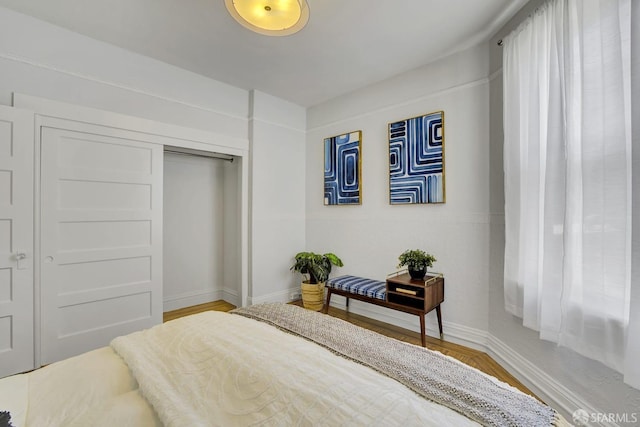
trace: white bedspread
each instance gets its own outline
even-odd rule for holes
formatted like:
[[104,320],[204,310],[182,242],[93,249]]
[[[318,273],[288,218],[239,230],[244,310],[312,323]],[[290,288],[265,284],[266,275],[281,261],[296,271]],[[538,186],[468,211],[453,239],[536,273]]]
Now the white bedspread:
[[169,322],[154,328],[115,339],[111,345],[125,361],[136,379],[141,393],[153,407],[162,423],[167,426],[237,426],[260,425],[287,426],[294,425],[335,426],[339,425],[396,426],[456,426],[477,425],[472,421],[449,409],[424,399],[399,383],[366,367],[344,359],[304,339],[283,332],[266,324],[228,313],[207,312]]

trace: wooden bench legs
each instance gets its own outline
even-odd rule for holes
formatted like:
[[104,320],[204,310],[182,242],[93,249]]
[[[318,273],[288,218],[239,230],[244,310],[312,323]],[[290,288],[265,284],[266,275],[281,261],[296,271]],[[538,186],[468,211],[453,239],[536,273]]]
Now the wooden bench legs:
[[426,314],[427,313],[418,315],[420,322],[420,323],[421,343],[423,347],[426,347],[426,337],[425,318]]
[[330,304],[331,294],[332,296],[331,288],[328,288],[328,290],[325,304],[323,308],[323,313],[326,314],[328,313],[328,309]]
[[[427,312],[416,310],[405,310],[395,304],[390,304],[385,301],[356,294],[352,294],[345,291],[333,289],[328,287],[326,302],[323,308],[323,313],[328,313],[328,309],[330,304],[331,296],[334,293],[345,297],[347,310],[349,307],[349,299],[352,298],[365,302],[401,311],[418,316],[420,321],[420,328],[421,342],[423,347],[426,347],[426,338],[425,317]],[[442,320],[441,313],[441,308],[439,304],[435,308],[437,316],[440,337],[442,340],[443,334]]]
[[[421,337],[422,346],[426,348],[426,339],[425,322],[425,318],[427,313],[423,313],[425,314],[418,315],[420,319]],[[438,323],[440,338],[441,340],[443,337],[443,331],[441,315],[441,308],[439,304],[435,309],[436,311]]]
[[439,328],[440,337],[442,340],[443,336],[443,331],[441,313],[441,308],[439,304],[436,308],[437,319]]

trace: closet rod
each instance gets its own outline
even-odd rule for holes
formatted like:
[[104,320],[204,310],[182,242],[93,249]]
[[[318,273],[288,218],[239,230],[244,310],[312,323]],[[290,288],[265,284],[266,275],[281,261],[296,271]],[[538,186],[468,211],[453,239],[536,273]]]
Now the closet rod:
[[220,154],[216,153],[206,154],[202,154],[189,152],[185,152],[165,149],[164,152],[167,153],[189,156],[208,158],[222,160],[231,162],[235,161],[233,157]]

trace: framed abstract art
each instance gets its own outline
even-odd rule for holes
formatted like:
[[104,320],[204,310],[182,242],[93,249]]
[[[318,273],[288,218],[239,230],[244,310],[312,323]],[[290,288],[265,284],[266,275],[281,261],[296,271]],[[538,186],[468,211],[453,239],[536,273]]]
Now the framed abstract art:
[[348,133],[324,139],[324,205],[361,205],[361,149],[362,131],[354,131]]
[[389,174],[390,204],[412,204],[445,203],[444,144],[444,111],[440,111],[395,122],[389,124]]

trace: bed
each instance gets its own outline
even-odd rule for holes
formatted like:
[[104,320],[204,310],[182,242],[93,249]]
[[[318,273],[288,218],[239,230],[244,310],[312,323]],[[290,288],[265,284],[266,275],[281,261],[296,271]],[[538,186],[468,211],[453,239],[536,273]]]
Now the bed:
[[369,426],[445,426],[500,425],[527,426],[569,425],[554,410],[510,386],[442,354],[386,337],[333,317],[286,304],[261,304],[224,313],[211,311],[182,318],[113,340],[111,345],[48,366],[30,373],[0,379],[0,411],[10,411],[12,426],[269,426],[309,425],[318,426],[356,425]]

